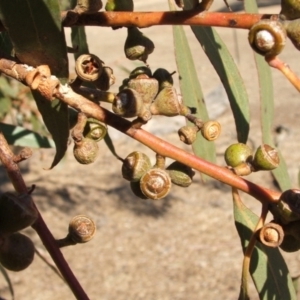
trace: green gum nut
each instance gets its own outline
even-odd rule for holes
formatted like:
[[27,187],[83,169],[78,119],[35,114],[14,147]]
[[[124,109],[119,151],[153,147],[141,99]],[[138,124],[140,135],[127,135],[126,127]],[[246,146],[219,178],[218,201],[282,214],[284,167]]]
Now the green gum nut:
[[300,4],[299,0],[281,0],[281,9],[280,14],[282,14],[287,20],[291,20],[300,18]]
[[247,145],[242,143],[237,143],[230,145],[226,150],[224,155],[224,159],[225,159],[227,165],[232,167],[234,168],[238,166],[243,163],[248,163],[252,161],[253,155],[252,149]]

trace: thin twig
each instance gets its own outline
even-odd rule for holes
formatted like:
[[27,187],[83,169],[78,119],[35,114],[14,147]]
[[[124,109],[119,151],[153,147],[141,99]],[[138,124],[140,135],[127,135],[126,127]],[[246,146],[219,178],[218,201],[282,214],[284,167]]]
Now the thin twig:
[[99,12],[92,14],[77,14],[72,11],[68,11],[62,12],[63,27],[84,26],[100,26],[104,27],[121,26],[133,26],[141,28],[159,25],[183,25],[206,26],[227,27],[232,28],[249,29],[256,23],[262,19],[278,19],[278,15],[267,15],[259,14],[223,12],[200,12],[196,10],[188,10],[182,11],[146,12]]
[[300,92],[300,80],[298,76],[296,74],[289,66],[289,65],[280,60],[278,57],[275,57],[271,59],[266,59],[266,60],[270,66],[277,69],[283,73],[284,75],[296,89]]
[[[248,290],[248,280],[250,268],[250,266],[252,254],[254,250],[257,239],[257,235],[258,231],[262,228],[264,224],[269,210],[268,208],[268,204],[267,203],[263,203],[262,208],[261,215],[254,229],[248,244],[245,251],[244,256],[242,268],[242,280],[241,293],[242,299],[249,299]],[[238,198],[238,201],[242,202],[241,201],[239,194],[237,190],[233,188],[232,190],[233,196]]]

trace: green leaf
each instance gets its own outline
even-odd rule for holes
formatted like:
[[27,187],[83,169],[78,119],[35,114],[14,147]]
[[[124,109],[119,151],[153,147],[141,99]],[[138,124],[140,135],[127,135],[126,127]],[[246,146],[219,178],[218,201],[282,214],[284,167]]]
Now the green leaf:
[[52,139],[42,136],[30,130],[26,129],[22,127],[16,126],[10,124],[0,123],[0,131],[2,131],[8,143],[8,144],[18,146],[34,148],[51,148],[55,147],[55,145]]
[[[257,68],[260,90],[261,113],[262,139],[264,143],[274,146],[272,135],[271,133],[272,131],[274,115],[274,105],[273,84],[270,67],[266,62],[263,56],[262,56],[254,52],[253,51],[255,59]],[[287,167],[284,159],[279,150],[280,164],[272,173],[279,185],[282,191],[292,188],[290,177],[288,173]],[[251,13],[257,13],[258,9],[256,1],[248,0],[244,0],[245,11]]]
[[[249,123],[250,117],[248,97],[243,80],[233,59],[226,46],[214,29],[209,27],[191,26],[192,30],[210,61],[215,69],[226,91],[235,121],[238,141],[244,143],[247,141],[249,132]],[[193,0],[184,0],[184,9],[186,10],[192,7]]]
[[[52,74],[58,77],[64,84],[68,78],[68,66],[67,49],[64,35],[64,31],[61,25],[61,20],[59,2],[56,0],[37,0],[25,1],[11,0],[9,1],[0,1],[0,18],[4,26],[8,32],[13,45],[16,57],[23,63],[27,64],[34,67],[41,65],[49,65]],[[64,155],[67,149],[67,145],[69,134],[68,110],[67,105],[56,100],[50,102],[43,98],[37,91],[33,91],[33,94],[46,126],[51,134],[56,145],[56,154],[51,166],[52,169],[61,159]]]
[[[292,300],[297,298],[291,277],[285,262],[278,248],[271,248],[261,244],[262,243],[257,242],[251,258],[250,269],[250,273],[260,297],[261,300],[278,299],[287,299]],[[244,253],[257,223],[260,218],[250,210],[241,202],[239,197],[233,197],[234,207],[234,217],[237,230],[240,237],[243,250]]]
[[53,100],[50,102],[46,100],[36,91],[32,91],[35,100],[38,108],[43,118],[44,123],[51,134],[56,146],[56,153],[50,168],[54,168],[64,156],[66,152],[69,135],[68,107],[62,102],[58,100]]
[[299,275],[297,276],[292,278],[293,283],[296,294],[299,292]]
[[6,283],[7,282],[11,296],[12,296],[12,300],[16,299],[14,297],[14,291],[12,283],[8,274],[5,268],[0,264],[0,271],[5,279]]
[[[176,62],[179,74],[181,93],[183,97],[183,103],[187,106],[196,108],[197,113],[194,115],[206,122],[209,118],[205,104],[200,83],[199,83],[195,66],[185,33],[182,26],[173,26],[174,43],[175,49]],[[215,162],[216,157],[215,150],[215,144],[204,139],[200,133],[199,133],[196,140],[192,145],[194,153],[198,156],[203,158],[211,162]],[[173,2],[169,2],[170,9],[173,10],[174,8]],[[202,174],[202,178],[208,178]]]
[[283,156],[282,155],[280,151],[280,150],[277,149],[279,154],[280,162],[279,166],[274,170],[272,172],[275,178],[278,183],[281,190],[282,191],[284,191],[292,188],[292,185],[291,180],[289,175],[287,166]]
[[79,49],[74,53],[75,61],[80,55],[84,54],[88,54],[89,52],[88,44],[87,42],[85,30],[85,27],[72,27],[71,30],[71,35],[72,45],[73,47]]
[[[78,48],[78,52],[77,50],[74,54],[75,61],[80,55],[84,54],[88,54],[89,52],[89,50],[86,35],[85,31],[85,27],[72,27],[71,30],[71,39],[73,48],[79,47]],[[70,2],[70,6],[74,9],[77,4],[77,0],[71,0]]]
[[61,20],[59,3],[55,0],[33,0],[27,1],[11,0],[9,1],[0,1],[0,18],[4,26],[7,30],[14,48],[16,57],[22,62],[34,67],[43,64],[49,65],[52,73],[60,78],[68,78],[68,64],[65,40],[64,35],[64,31],[61,26]]

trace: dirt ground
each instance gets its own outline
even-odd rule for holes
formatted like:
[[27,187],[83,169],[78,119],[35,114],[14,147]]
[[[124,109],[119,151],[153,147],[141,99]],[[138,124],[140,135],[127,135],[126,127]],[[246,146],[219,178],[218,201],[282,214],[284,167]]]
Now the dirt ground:
[[[97,233],[94,239],[86,244],[62,249],[64,256],[91,299],[112,300],[164,300],[237,299],[240,283],[242,252],[234,224],[230,188],[213,180],[203,184],[197,173],[192,187],[185,189],[173,186],[171,194],[161,201],[140,200],[131,193],[128,182],[123,180],[120,172],[121,164],[113,156],[105,145],[101,142],[101,155],[94,164],[86,166],[79,165],[73,158],[71,145],[65,159],[51,171],[45,170],[53,158],[53,150],[35,150],[32,158],[21,165],[27,186],[35,184],[34,199],[50,229],[57,239],[66,235],[69,219],[78,214],[86,214],[93,218],[97,225]],[[299,94],[278,71],[272,70],[274,82],[274,98],[275,108],[274,127],[283,126],[285,134],[275,138],[280,139],[279,147],[285,157],[294,187],[298,186],[297,180],[300,154],[298,150],[299,142]],[[224,165],[222,154],[228,145],[235,142],[234,124],[225,94],[217,76],[190,29],[185,28],[195,58],[195,62],[211,117],[218,119],[223,129],[221,137],[216,142],[219,164]],[[25,271],[18,273],[9,272],[15,291],[15,300],[58,300],[75,299],[68,287],[37,255],[32,265]],[[247,43],[247,30],[217,29],[221,36],[227,44],[240,70],[250,96],[252,120],[250,138],[256,147],[261,141],[260,129],[258,85],[252,51]],[[125,70],[131,70],[140,64],[126,60],[123,53],[123,46],[126,36],[126,29],[113,31],[109,28],[87,28],[90,52],[99,55],[114,71],[117,81],[112,90],[117,91],[118,87],[127,74]],[[154,42],[156,47],[148,62],[153,70],[161,66],[171,71],[176,70],[171,26],[147,28],[143,30]],[[179,142],[176,132],[185,121],[182,117],[170,118],[160,118],[150,122],[145,129],[187,150],[192,151]],[[154,161],[154,153],[113,129],[109,129],[118,153],[123,157],[135,150],[145,151]],[[288,41],[281,58],[300,74],[299,54]],[[149,1],[135,0],[137,11],[168,10],[167,1]],[[296,275],[300,270],[300,253],[285,254],[291,274]],[[270,173],[257,174],[248,177],[255,182],[275,190]],[[2,168],[0,168],[1,191],[13,190]],[[258,213],[260,207],[257,201],[243,194],[246,205]],[[42,243],[31,228],[24,231],[31,237],[40,251],[44,251]],[[0,296],[10,300],[6,282],[0,275]],[[279,13],[279,5],[261,7],[260,12]],[[223,1],[215,0],[214,9],[224,9]],[[232,1],[233,7],[238,9],[239,2]],[[258,299],[252,287],[252,299]],[[178,88],[178,81],[175,74],[176,84]]]

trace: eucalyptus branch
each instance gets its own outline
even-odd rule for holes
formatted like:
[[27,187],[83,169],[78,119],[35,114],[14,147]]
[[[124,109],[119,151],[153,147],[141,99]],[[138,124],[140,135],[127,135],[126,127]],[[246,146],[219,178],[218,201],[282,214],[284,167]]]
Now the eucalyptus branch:
[[[277,20],[279,15],[265,14],[234,13],[232,12],[224,13],[218,12],[200,12],[196,10],[179,11],[173,12],[168,11],[156,12],[99,12],[91,14],[80,14],[72,10],[61,12],[62,24],[64,27],[85,26],[118,27],[127,26],[135,26],[140,28],[160,25],[174,25],[205,26],[228,27],[232,28],[249,29],[256,23],[262,19],[270,19]],[[5,31],[6,29],[0,20],[0,31]]]
[[[62,275],[65,279],[76,298],[84,300],[88,298],[86,294],[64,258],[60,250],[57,246],[56,241],[47,226],[37,208],[38,214],[38,218],[32,226],[36,231],[52,258]],[[0,160],[4,166],[11,181],[16,191],[21,194],[28,194],[28,190],[24,180],[22,176],[18,164],[14,161],[16,161],[15,156],[11,150],[3,134],[0,131]]]
[[99,12],[91,14],[79,14],[73,11],[66,11],[62,12],[63,27],[84,26],[101,26],[105,27],[120,26],[133,26],[141,28],[159,25],[182,25],[205,26],[228,27],[234,28],[249,29],[256,23],[262,19],[278,20],[278,15],[239,13],[227,13],[209,12],[205,11],[200,13],[196,10],[188,10],[186,11],[180,11],[148,12]]
[[[34,68],[19,64],[15,62],[4,59],[0,59],[0,71],[36,89],[47,99],[51,101],[54,97],[64,102],[78,111],[84,113],[87,117],[92,117],[113,127],[136,140],[145,145],[160,155],[174,159],[209,176],[222,182],[245,192],[251,195],[260,201],[277,202],[280,196],[280,193],[265,188],[248,181],[234,174],[225,167],[221,167],[206,161],[171,144],[163,140],[140,128],[133,127],[131,122],[122,118],[103,108],[97,104],[87,99],[83,96],[73,91],[69,85],[62,85],[57,78],[48,73],[42,72],[45,67]],[[13,70],[10,69],[6,66],[10,66]],[[7,68],[2,68],[4,64]]]

